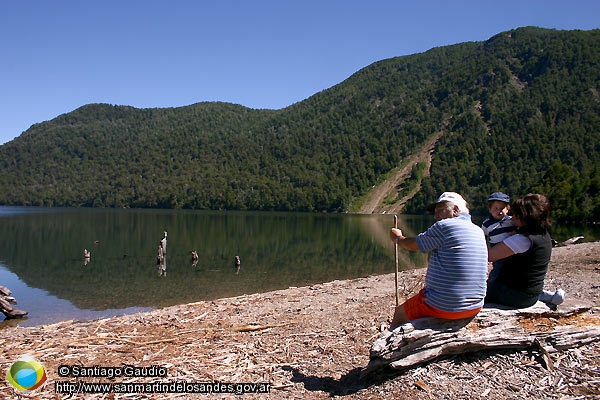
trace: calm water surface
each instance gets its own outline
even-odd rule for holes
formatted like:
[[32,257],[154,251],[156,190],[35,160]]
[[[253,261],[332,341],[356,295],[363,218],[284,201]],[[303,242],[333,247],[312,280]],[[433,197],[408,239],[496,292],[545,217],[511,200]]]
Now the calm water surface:
[[[0,207],[0,284],[9,287],[18,302],[17,307],[30,313],[26,320],[3,322],[25,326],[57,322],[62,320],[98,318],[190,302],[242,295],[333,280],[393,272],[393,247],[387,240],[387,232],[393,223],[393,216],[365,216],[355,215],[206,212],[160,210],[65,209]],[[157,249],[164,230],[168,232],[166,276],[159,276],[156,261]],[[405,258],[406,268],[422,266],[423,256],[416,254]],[[193,267],[191,260],[192,249],[199,253],[199,263]],[[235,255],[240,255],[242,264],[238,273],[233,265]],[[84,264],[84,248],[92,253],[88,264]]]
[[[160,210],[69,209],[0,207],[0,284],[9,288],[18,302],[16,307],[29,312],[28,319],[0,322],[0,327],[17,324],[27,326],[51,323],[72,319],[95,319],[179,304],[268,291],[295,286],[394,272],[393,246],[388,238],[388,232],[393,223],[392,215],[316,214],[236,212],[211,212]],[[599,240],[600,226],[582,227],[555,227],[554,237],[563,240],[574,235],[585,235],[587,240]],[[426,229],[434,220],[430,217],[400,215],[399,225],[407,235],[414,235]],[[426,255],[401,251],[398,258],[401,269],[420,268],[426,264]],[[168,232],[166,276],[159,276],[156,261],[157,248],[164,231]],[[200,256],[197,265],[192,265],[191,250],[196,250]],[[236,255],[240,256],[242,264],[238,272],[232,263]],[[89,262],[84,264],[84,248],[92,252]]]

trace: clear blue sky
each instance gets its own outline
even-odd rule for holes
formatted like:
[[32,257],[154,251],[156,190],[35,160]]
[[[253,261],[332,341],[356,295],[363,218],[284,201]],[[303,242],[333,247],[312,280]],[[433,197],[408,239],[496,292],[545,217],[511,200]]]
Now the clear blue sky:
[[430,0],[390,1],[338,0],[217,0],[0,0],[0,145],[11,140],[36,123],[45,121],[89,103],[106,103],[139,107],[177,107],[204,101],[224,101],[255,108],[281,109],[341,82],[360,69],[382,59],[424,52],[434,47],[470,41],[483,41],[500,32],[523,26],[586,30],[600,28],[600,0],[510,0],[494,1]]

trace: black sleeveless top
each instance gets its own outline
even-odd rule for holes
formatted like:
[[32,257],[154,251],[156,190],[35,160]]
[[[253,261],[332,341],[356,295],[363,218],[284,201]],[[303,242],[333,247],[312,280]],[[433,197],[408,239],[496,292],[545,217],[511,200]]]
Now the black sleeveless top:
[[532,243],[531,249],[523,253],[519,253],[504,259],[504,264],[501,269],[497,279],[507,286],[524,294],[533,296],[538,295],[542,292],[547,271],[551,256],[552,246],[551,238],[549,232],[545,232],[540,234],[532,234],[526,235]]

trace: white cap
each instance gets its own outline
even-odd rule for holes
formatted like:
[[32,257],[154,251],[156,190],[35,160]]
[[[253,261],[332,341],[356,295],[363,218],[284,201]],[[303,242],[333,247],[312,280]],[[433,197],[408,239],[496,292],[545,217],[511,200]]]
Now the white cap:
[[427,208],[428,211],[433,211],[438,203],[445,202],[450,202],[457,206],[461,212],[468,212],[467,203],[461,195],[455,192],[445,192],[440,195],[435,203],[430,204]]

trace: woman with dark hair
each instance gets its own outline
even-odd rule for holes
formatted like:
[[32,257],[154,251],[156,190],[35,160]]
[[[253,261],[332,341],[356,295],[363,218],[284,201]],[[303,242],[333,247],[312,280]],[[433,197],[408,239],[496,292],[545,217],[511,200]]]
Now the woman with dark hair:
[[550,215],[550,204],[547,198],[540,194],[528,194],[514,201],[511,207],[513,220],[518,232],[489,249],[488,256],[489,261],[505,260],[499,270],[490,275],[494,278],[488,280],[485,302],[502,304],[513,307],[522,308],[531,306],[539,300],[560,304],[564,298],[563,290],[557,291],[557,299],[547,298],[549,293],[543,291],[544,281],[547,272],[552,250],[552,241],[548,230],[551,226]]

